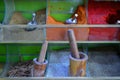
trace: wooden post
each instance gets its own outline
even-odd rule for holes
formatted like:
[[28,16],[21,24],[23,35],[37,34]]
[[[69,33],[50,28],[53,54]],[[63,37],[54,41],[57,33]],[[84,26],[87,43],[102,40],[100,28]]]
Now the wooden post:
[[71,51],[72,52],[71,55],[75,58],[79,59],[80,58],[79,53],[77,46],[76,41],[73,30],[71,29],[69,29],[68,32],[68,38],[70,43]]

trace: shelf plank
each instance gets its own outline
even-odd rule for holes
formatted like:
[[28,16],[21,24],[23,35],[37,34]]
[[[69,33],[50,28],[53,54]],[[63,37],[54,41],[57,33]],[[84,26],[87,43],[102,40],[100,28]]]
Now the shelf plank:
[[5,80],[30,80],[28,79],[33,80],[41,80],[39,79],[43,80],[45,79],[46,80],[119,80],[120,78],[120,77],[14,77],[8,78],[10,77],[3,77],[5,78],[0,78],[0,79]]
[[[104,28],[108,27],[112,27],[110,28],[115,27],[120,27],[120,25],[116,25],[112,24],[114,25],[110,25],[104,24],[106,25],[100,24],[101,25],[93,24],[88,25],[90,24],[87,24],[83,25],[85,24],[81,25],[77,25],[73,24],[69,25],[58,25],[54,24],[56,25],[33,25],[33,27],[36,27],[41,29],[46,28],[68,28],[66,27],[73,28],[78,28],[91,27],[97,27],[101,28],[99,27],[103,28],[106,27]],[[0,25],[0,28],[24,28],[28,27],[28,25]]]
[[[84,43],[90,44],[94,43],[107,44],[114,43],[115,44],[119,44],[120,42],[120,41],[77,41],[77,43],[85,44]],[[17,41],[0,41],[0,43],[4,43],[2,44],[6,43],[10,44],[8,43],[18,43],[25,44],[23,43],[27,44],[31,44],[34,43],[32,44],[42,43],[44,41],[26,41],[21,40]],[[57,43],[60,44],[58,43],[63,44],[68,44],[70,42],[68,41],[48,41],[48,43],[57,44]]]

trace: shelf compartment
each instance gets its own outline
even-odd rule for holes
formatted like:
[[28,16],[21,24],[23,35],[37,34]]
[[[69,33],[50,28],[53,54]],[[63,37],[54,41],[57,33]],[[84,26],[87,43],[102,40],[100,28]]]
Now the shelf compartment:
[[48,16],[50,16],[56,20],[57,21],[63,22],[64,24],[65,20],[66,20],[72,16],[72,15],[75,11],[78,5],[86,7],[86,0],[72,0],[70,1],[66,0],[68,1],[64,0],[61,1],[59,0],[54,1],[56,0],[49,0],[48,3]]
[[46,0],[42,1],[44,0],[35,0],[37,1],[31,0],[19,0],[21,1],[15,0],[6,0],[4,1],[5,7],[5,15],[3,23],[3,24],[7,25],[6,24],[10,27],[8,28],[6,28],[2,29],[1,33],[3,33],[2,35],[2,39],[0,40],[11,40],[15,41],[18,40],[22,41],[27,40],[36,40],[34,41],[39,40],[37,41],[42,40],[44,40],[45,34],[44,36],[45,30],[41,30],[37,29],[33,31],[25,31],[25,29],[24,28],[20,28],[14,27],[16,28],[11,28],[10,25],[24,25],[28,26],[27,25],[31,20],[32,22],[32,13],[36,13],[36,15],[35,19],[38,24],[42,24],[42,25],[46,23],[46,18],[47,2]]
[[45,39],[44,33],[44,29],[37,29],[33,31],[25,31],[25,28],[16,28],[18,27],[14,28],[9,27],[7,28],[3,28],[3,40],[6,41],[28,41],[26,40],[31,41],[41,41]]
[[[4,69],[1,75],[0,76],[3,77],[8,77],[8,71],[12,69],[12,66],[17,65],[15,64],[20,63],[22,67],[27,64],[24,64],[26,62],[28,65],[30,61],[31,63],[30,64],[31,66],[33,58],[37,58],[37,57],[39,54],[41,47],[42,44],[28,44],[30,45],[26,44],[21,44],[23,45],[17,44],[5,44],[6,46],[6,58],[7,56],[6,60],[5,64],[6,63],[4,68],[2,69]],[[22,66],[22,63],[24,65]],[[30,72],[29,75],[30,77]],[[11,75],[14,76],[16,75]]]
[[[87,24],[86,9],[86,2],[88,1],[84,0],[76,0],[68,1],[64,0],[60,1],[59,0],[53,1],[55,0],[51,0],[49,1],[48,2],[48,13],[47,20],[46,24],[49,25],[53,24],[53,25],[57,24],[55,25],[66,25],[68,24],[65,24],[65,21],[70,18],[74,16],[75,13],[79,14],[78,15],[79,18],[80,16],[79,20],[81,18],[82,19],[81,22],[83,21],[83,23],[77,23],[80,24]],[[70,28],[57,28],[58,27],[56,26],[56,28],[48,28],[46,30],[46,34],[47,40],[49,40],[60,41],[60,40],[64,41],[68,40],[67,35],[67,30]],[[80,28],[82,29],[74,29],[75,31],[75,35],[77,35],[76,38],[77,36],[77,40],[86,40],[88,39],[82,37],[83,38],[82,39],[78,36],[79,32],[83,34],[85,33],[82,31],[86,31],[85,37],[86,36],[88,36],[88,31],[87,27],[86,29]],[[78,6],[80,6],[79,11],[80,12],[78,12],[77,8],[78,10]],[[85,23],[83,19],[83,18],[84,16],[84,18],[86,21]],[[81,16],[80,14],[81,12]],[[75,25],[77,25],[76,23]],[[54,34],[53,32],[54,30]]]
[[[37,22],[37,23],[41,24],[45,24],[46,22],[46,10],[47,2],[46,0],[42,1],[44,0],[39,0],[33,1],[35,0],[28,0],[30,1],[26,0],[20,0],[22,1],[14,0],[10,0],[12,1],[8,0],[3,1],[5,2],[6,9],[4,10],[6,10],[5,14],[6,12],[5,17],[4,24],[26,24],[32,20],[32,13],[36,13],[36,15],[35,19]],[[41,17],[43,21],[41,23],[39,22],[38,21],[39,18],[41,22]],[[43,17],[40,16],[43,16],[44,14],[44,20]],[[10,9],[8,8],[11,7]],[[43,5],[40,5],[41,4]]]

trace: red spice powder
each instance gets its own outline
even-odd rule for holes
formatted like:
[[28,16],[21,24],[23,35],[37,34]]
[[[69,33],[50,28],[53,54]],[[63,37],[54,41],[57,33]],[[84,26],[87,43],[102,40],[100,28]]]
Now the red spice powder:
[[[88,5],[88,23],[91,24],[108,24],[106,20],[107,16],[110,14],[115,14],[116,12],[116,10],[120,10],[120,2],[108,1],[102,1],[98,2],[100,1],[89,0]],[[90,40],[116,40],[118,35],[119,28],[90,28],[89,39]],[[112,19],[111,20],[112,22]]]

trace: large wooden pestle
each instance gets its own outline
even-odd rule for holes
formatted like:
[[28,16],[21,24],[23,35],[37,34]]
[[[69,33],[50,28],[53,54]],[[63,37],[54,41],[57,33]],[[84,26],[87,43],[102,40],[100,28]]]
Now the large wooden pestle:
[[80,57],[78,49],[76,42],[76,41],[73,30],[71,29],[69,29],[68,32],[68,37],[71,49],[71,53],[72,57],[79,59]]
[[39,63],[43,63],[44,62],[47,49],[48,45],[48,41],[45,41],[42,46],[39,57],[38,56],[38,61]]

